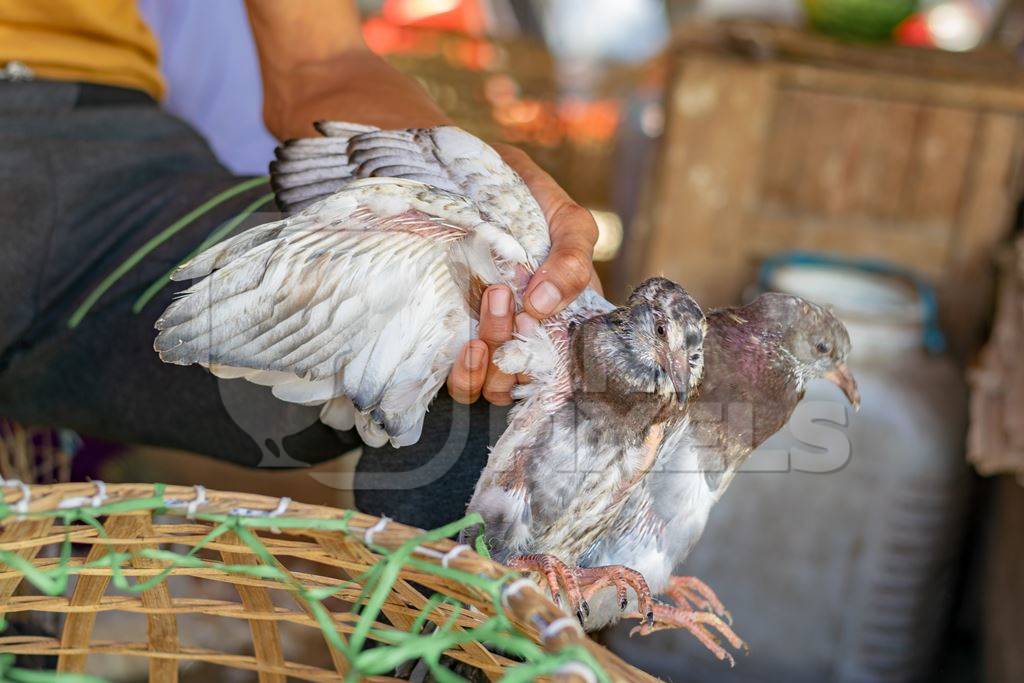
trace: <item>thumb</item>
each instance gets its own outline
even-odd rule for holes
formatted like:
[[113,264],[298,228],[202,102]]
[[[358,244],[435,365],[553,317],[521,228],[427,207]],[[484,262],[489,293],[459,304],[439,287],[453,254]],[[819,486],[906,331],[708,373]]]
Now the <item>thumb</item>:
[[524,298],[524,308],[527,313],[538,320],[549,317],[563,308],[574,299],[591,281],[593,248],[596,240],[597,228],[589,211],[572,202],[566,202],[551,216],[550,225],[552,247],[547,259],[538,269],[528,285]]

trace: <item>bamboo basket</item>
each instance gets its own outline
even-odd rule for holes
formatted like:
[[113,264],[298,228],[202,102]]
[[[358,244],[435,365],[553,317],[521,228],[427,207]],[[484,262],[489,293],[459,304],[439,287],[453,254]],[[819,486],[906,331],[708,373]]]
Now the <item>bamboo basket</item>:
[[[214,666],[242,672],[265,683],[286,681],[399,680],[389,669],[366,676],[367,662],[402,657],[401,642],[421,641],[403,652],[433,653],[475,668],[488,680],[655,680],[623,662],[585,636],[576,621],[552,602],[537,584],[449,539],[452,527],[426,532],[370,515],[263,496],[190,487],[96,482],[30,486],[13,481],[0,482],[0,616],[6,620],[29,616],[57,615],[63,622],[52,635],[0,635],[0,680],[16,655],[50,656],[58,672],[81,674],[95,658],[143,658],[151,681],[176,682],[188,666]],[[249,624],[250,654],[187,644],[181,620],[200,619]],[[286,658],[285,627],[313,635],[324,666]],[[485,647],[473,636],[499,621],[507,625],[509,644],[520,637],[519,656]],[[110,639],[96,623],[110,624],[109,614],[141,620],[135,640]],[[216,584],[216,598],[196,587]],[[362,649],[356,641],[377,644]]]

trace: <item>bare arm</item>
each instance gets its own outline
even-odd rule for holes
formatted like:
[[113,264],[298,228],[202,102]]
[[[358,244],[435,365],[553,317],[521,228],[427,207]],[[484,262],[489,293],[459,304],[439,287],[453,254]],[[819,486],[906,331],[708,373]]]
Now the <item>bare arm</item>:
[[369,50],[362,39],[358,10],[350,0],[246,0],[250,22],[259,56],[264,91],[264,118],[270,132],[279,139],[316,135],[311,122],[323,119],[337,119],[389,128],[427,127],[452,123],[414,80],[399,72]]
[[[340,120],[389,128],[427,127],[452,123],[420,86],[370,51],[362,39],[358,11],[352,0],[245,0],[259,56],[264,92],[264,120],[271,133],[280,140],[316,135],[311,123],[318,120]],[[514,320],[508,288],[492,286],[483,300],[479,332],[480,337],[465,346],[449,378],[449,392],[459,402],[473,402],[482,394],[494,404],[511,403],[510,391],[517,379],[501,372],[490,360],[494,350],[510,337],[517,324],[521,328],[558,311],[576,297],[588,283],[597,281],[590,261],[597,232],[592,216],[569,198],[553,179],[516,148],[499,146],[500,154],[524,179],[544,211],[550,225],[552,253],[528,284],[524,313]]]

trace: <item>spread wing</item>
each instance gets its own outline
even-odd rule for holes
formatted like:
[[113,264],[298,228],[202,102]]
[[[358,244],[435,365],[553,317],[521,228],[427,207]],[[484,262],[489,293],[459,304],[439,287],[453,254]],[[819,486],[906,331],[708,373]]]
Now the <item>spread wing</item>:
[[356,426],[367,443],[378,446],[390,439],[396,446],[416,442],[428,404],[442,384],[461,346],[475,334],[479,290],[484,284],[513,284],[538,263],[503,223],[465,196],[411,180],[372,178],[352,181],[287,219],[252,228],[205,251],[175,272],[174,280],[204,278],[185,291],[158,319],[155,348],[166,363],[205,365],[221,377],[240,377],[273,387],[274,394],[287,401],[322,406],[321,420],[341,430]]
[[538,262],[542,261],[550,245],[546,221],[540,208],[521,179],[490,146],[474,136],[454,126],[399,130],[381,130],[373,127],[340,122],[326,121],[315,124],[324,137],[288,141],[276,151],[278,160],[271,164],[272,181],[279,207],[287,213],[298,211],[334,193],[355,179],[374,177],[388,177],[412,180],[468,197],[487,215],[501,222]]

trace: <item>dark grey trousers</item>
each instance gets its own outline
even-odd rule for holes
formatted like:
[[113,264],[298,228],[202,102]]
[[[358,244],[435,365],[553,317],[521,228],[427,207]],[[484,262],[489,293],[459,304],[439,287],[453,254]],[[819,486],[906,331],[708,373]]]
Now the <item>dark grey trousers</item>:
[[[29,424],[66,427],[97,437],[183,449],[250,466],[294,466],[331,459],[359,444],[355,433],[338,433],[317,422],[317,409],[281,404],[266,389],[241,381],[219,381],[200,368],[164,365],[152,350],[153,322],[182,285],[170,284],[137,315],[130,308],[142,292],[189,253],[216,228],[268,190],[263,184],[224,202],[153,250],[106,292],[75,329],[67,325],[74,311],[105,277],[161,231],[217,193],[241,182],[219,164],[206,144],[190,127],[151,104],[81,103],[77,84],[38,81],[0,84],[0,415]],[[404,449],[365,448],[355,479],[357,505],[365,511],[420,526],[433,527],[461,516],[486,457],[487,447],[504,426],[504,414],[481,404],[466,409],[441,394],[429,414],[420,443]],[[243,228],[274,218],[272,204],[243,224]],[[230,488],[230,482],[208,482],[211,487]]]

